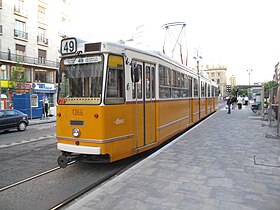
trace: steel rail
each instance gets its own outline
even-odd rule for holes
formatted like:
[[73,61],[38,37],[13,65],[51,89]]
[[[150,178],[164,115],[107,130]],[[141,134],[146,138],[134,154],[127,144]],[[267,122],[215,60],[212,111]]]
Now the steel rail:
[[[44,172],[38,174],[22,180],[12,184],[4,187],[0,189],[0,192],[7,190],[11,188],[19,185],[24,183],[35,179],[39,177],[43,176],[52,172],[60,169],[60,167],[55,167],[57,168],[54,168]],[[77,161],[71,161],[73,162],[69,162],[68,165],[70,165],[76,162]]]

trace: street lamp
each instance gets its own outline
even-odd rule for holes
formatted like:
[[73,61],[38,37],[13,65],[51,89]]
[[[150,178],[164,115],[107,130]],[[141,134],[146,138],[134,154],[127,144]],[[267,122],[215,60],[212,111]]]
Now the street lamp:
[[199,61],[203,58],[199,55],[199,51],[200,50],[196,49],[196,56],[192,57],[196,60],[197,64],[197,74],[200,75],[199,68]]
[[197,87],[198,91],[198,96],[200,99],[200,93],[201,89],[200,91],[201,84],[200,79],[199,64],[199,61],[203,58],[199,55],[199,51],[200,50],[196,49],[196,56],[192,57],[195,59],[196,59],[197,63],[197,67],[198,81],[198,89]]
[[246,70],[249,74],[249,86],[250,84],[250,74],[252,71],[252,69],[248,70]]

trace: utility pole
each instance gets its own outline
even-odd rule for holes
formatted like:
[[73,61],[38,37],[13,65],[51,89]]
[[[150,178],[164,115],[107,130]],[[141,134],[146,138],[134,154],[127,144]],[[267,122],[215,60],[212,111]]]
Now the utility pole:
[[193,58],[195,59],[197,64],[197,68],[198,82],[198,96],[200,99],[200,87],[201,86],[200,82],[201,84],[200,80],[200,76],[199,63],[202,58],[199,53],[199,50],[198,49],[194,49],[196,50],[196,54]]
[[200,75],[199,67],[199,63],[202,58],[199,54],[199,50],[197,48],[196,51],[196,55],[192,58],[196,59],[197,65],[197,74]]
[[246,70],[249,74],[249,87],[250,85],[250,74],[253,70],[251,68],[250,70]]

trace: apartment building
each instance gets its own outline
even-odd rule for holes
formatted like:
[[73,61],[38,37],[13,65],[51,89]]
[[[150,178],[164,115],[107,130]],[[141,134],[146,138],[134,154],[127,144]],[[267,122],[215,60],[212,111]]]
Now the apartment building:
[[[0,91],[2,95],[7,97],[10,106],[12,106],[12,95],[16,93],[23,93],[42,94],[43,98],[47,98],[51,106],[56,106],[56,77],[59,64],[59,54],[60,40],[65,34],[65,29],[69,20],[67,16],[67,12],[69,7],[69,0],[0,0],[0,81]],[[15,72],[17,76],[14,78]]]
[[225,66],[221,65],[204,65],[206,66],[202,66],[203,71],[207,73],[209,78],[210,79],[215,82],[216,82],[219,88],[220,92],[220,96],[223,97],[228,96],[226,88],[227,84],[227,79],[228,81],[227,74],[227,69]]

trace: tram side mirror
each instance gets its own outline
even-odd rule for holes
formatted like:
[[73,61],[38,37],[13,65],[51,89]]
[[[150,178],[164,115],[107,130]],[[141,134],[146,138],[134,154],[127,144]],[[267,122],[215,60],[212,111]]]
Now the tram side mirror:
[[139,78],[140,80],[139,75],[139,67],[135,64],[137,63],[132,63],[131,68],[131,76],[132,82],[135,82],[133,83],[139,82]]

